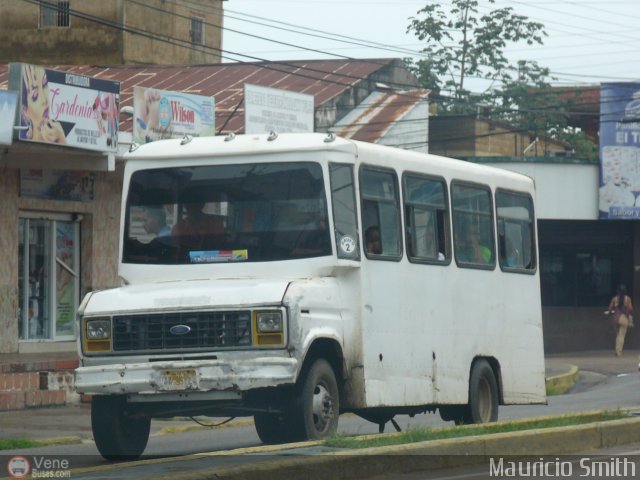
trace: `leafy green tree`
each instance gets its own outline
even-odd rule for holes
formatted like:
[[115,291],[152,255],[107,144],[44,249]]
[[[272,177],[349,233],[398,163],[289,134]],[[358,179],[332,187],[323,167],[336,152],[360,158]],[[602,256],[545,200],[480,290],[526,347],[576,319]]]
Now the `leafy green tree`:
[[568,124],[568,119],[581,97],[570,90],[554,89],[549,82],[550,73],[548,68],[540,67],[537,63],[521,61],[518,64],[518,75],[515,80],[508,77],[502,79],[499,87],[492,93],[491,102],[493,109],[493,118],[505,121],[519,129],[535,133],[539,137],[545,137],[565,142],[571,145],[574,155],[583,158],[598,158],[598,149],[594,142],[583,131]]
[[[546,33],[541,23],[529,21],[527,17],[518,15],[509,7],[496,9],[484,14],[479,13],[478,0],[451,0],[452,7],[445,11],[439,2],[433,2],[417,12],[418,17],[411,17],[407,32],[414,32],[418,39],[427,43],[426,47],[421,51],[426,54],[426,58],[413,63],[413,70],[419,77],[424,86],[435,91],[448,90],[453,92],[453,97],[459,99],[466,98],[471,94],[465,87],[467,78],[478,77],[493,80],[507,79],[515,68],[509,62],[504,52],[508,42],[513,43],[542,44]],[[492,5],[496,0],[488,0]]]
[[[426,57],[419,60],[405,59],[406,65],[418,78],[422,86],[432,90],[439,101],[441,114],[476,113],[479,105],[491,107],[491,119],[508,122],[516,130],[529,131],[541,137],[552,138],[570,143],[577,155],[591,157],[597,154],[597,149],[592,141],[582,132],[568,126],[568,116],[571,106],[571,100],[563,98],[553,91],[549,69],[528,61],[509,62],[505,54],[506,45],[524,42],[529,45],[542,44],[546,34],[543,24],[531,21],[526,17],[515,13],[512,8],[498,8],[481,14],[478,0],[451,0],[451,7],[445,10],[438,1],[429,4],[417,12],[417,16],[411,18],[406,32],[412,32],[427,45],[422,51]],[[479,78],[491,81],[491,87],[481,93],[473,93],[466,87],[470,78]],[[491,5],[496,0],[488,0]]]

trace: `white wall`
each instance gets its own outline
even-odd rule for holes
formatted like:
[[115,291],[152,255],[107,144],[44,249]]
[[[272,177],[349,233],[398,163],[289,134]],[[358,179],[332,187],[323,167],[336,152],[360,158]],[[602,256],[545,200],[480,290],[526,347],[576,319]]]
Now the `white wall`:
[[512,162],[514,163],[486,163],[492,166],[522,173],[534,179],[536,185],[537,219],[598,220],[599,165],[571,164],[531,163]]

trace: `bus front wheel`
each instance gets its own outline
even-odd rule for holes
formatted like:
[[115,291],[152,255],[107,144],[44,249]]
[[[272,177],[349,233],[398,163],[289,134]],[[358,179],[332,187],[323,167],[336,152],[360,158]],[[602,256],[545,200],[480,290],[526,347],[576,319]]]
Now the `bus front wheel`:
[[126,401],[124,396],[93,396],[91,406],[91,418],[92,430],[97,449],[104,458],[109,460],[124,459],[135,459],[141,456],[148,442],[150,428],[150,417],[132,417],[127,414],[126,407]]
[[487,423],[496,421],[498,418],[498,389],[495,375],[488,361],[484,359],[480,359],[473,364],[470,378],[469,391],[469,404],[465,407],[464,418],[464,423]]
[[311,365],[298,387],[291,418],[294,429],[299,436],[304,439],[316,440],[325,438],[337,430],[340,408],[339,391],[335,374],[330,364],[325,359],[316,359]]

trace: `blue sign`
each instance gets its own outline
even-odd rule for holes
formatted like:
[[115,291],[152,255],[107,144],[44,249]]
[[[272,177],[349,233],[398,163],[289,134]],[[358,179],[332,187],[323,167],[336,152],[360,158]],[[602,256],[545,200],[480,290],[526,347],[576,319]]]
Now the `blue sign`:
[[13,131],[17,103],[18,93],[14,91],[10,91],[0,90],[0,144],[9,145],[12,143]]
[[600,126],[600,154],[601,166],[599,200],[599,217],[605,219],[638,219],[640,210],[640,83],[605,83],[601,85]]

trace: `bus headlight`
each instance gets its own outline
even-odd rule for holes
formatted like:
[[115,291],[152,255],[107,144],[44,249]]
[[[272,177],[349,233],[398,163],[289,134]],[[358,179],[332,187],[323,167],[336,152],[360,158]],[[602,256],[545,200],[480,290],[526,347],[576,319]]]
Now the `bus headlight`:
[[110,339],[111,335],[111,324],[110,320],[106,319],[94,319],[92,320],[87,320],[86,325],[86,335],[88,340],[103,340]]
[[253,317],[254,325],[253,342],[255,346],[264,347],[280,347],[284,345],[284,323],[282,311],[272,310],[270,311],[254,311]]
[[282,332],[283,328],[283,324],[282,313],[278,311],[272,312],[257,312],[257,320],[256,324],[258,333],[273,333]]
[[84,318],[84,351],[88,353],[97,352],[106,352],[111,351],[112,347],[111,343],[112,333],[111,318],[107,317],[102,317],[98,318]]

